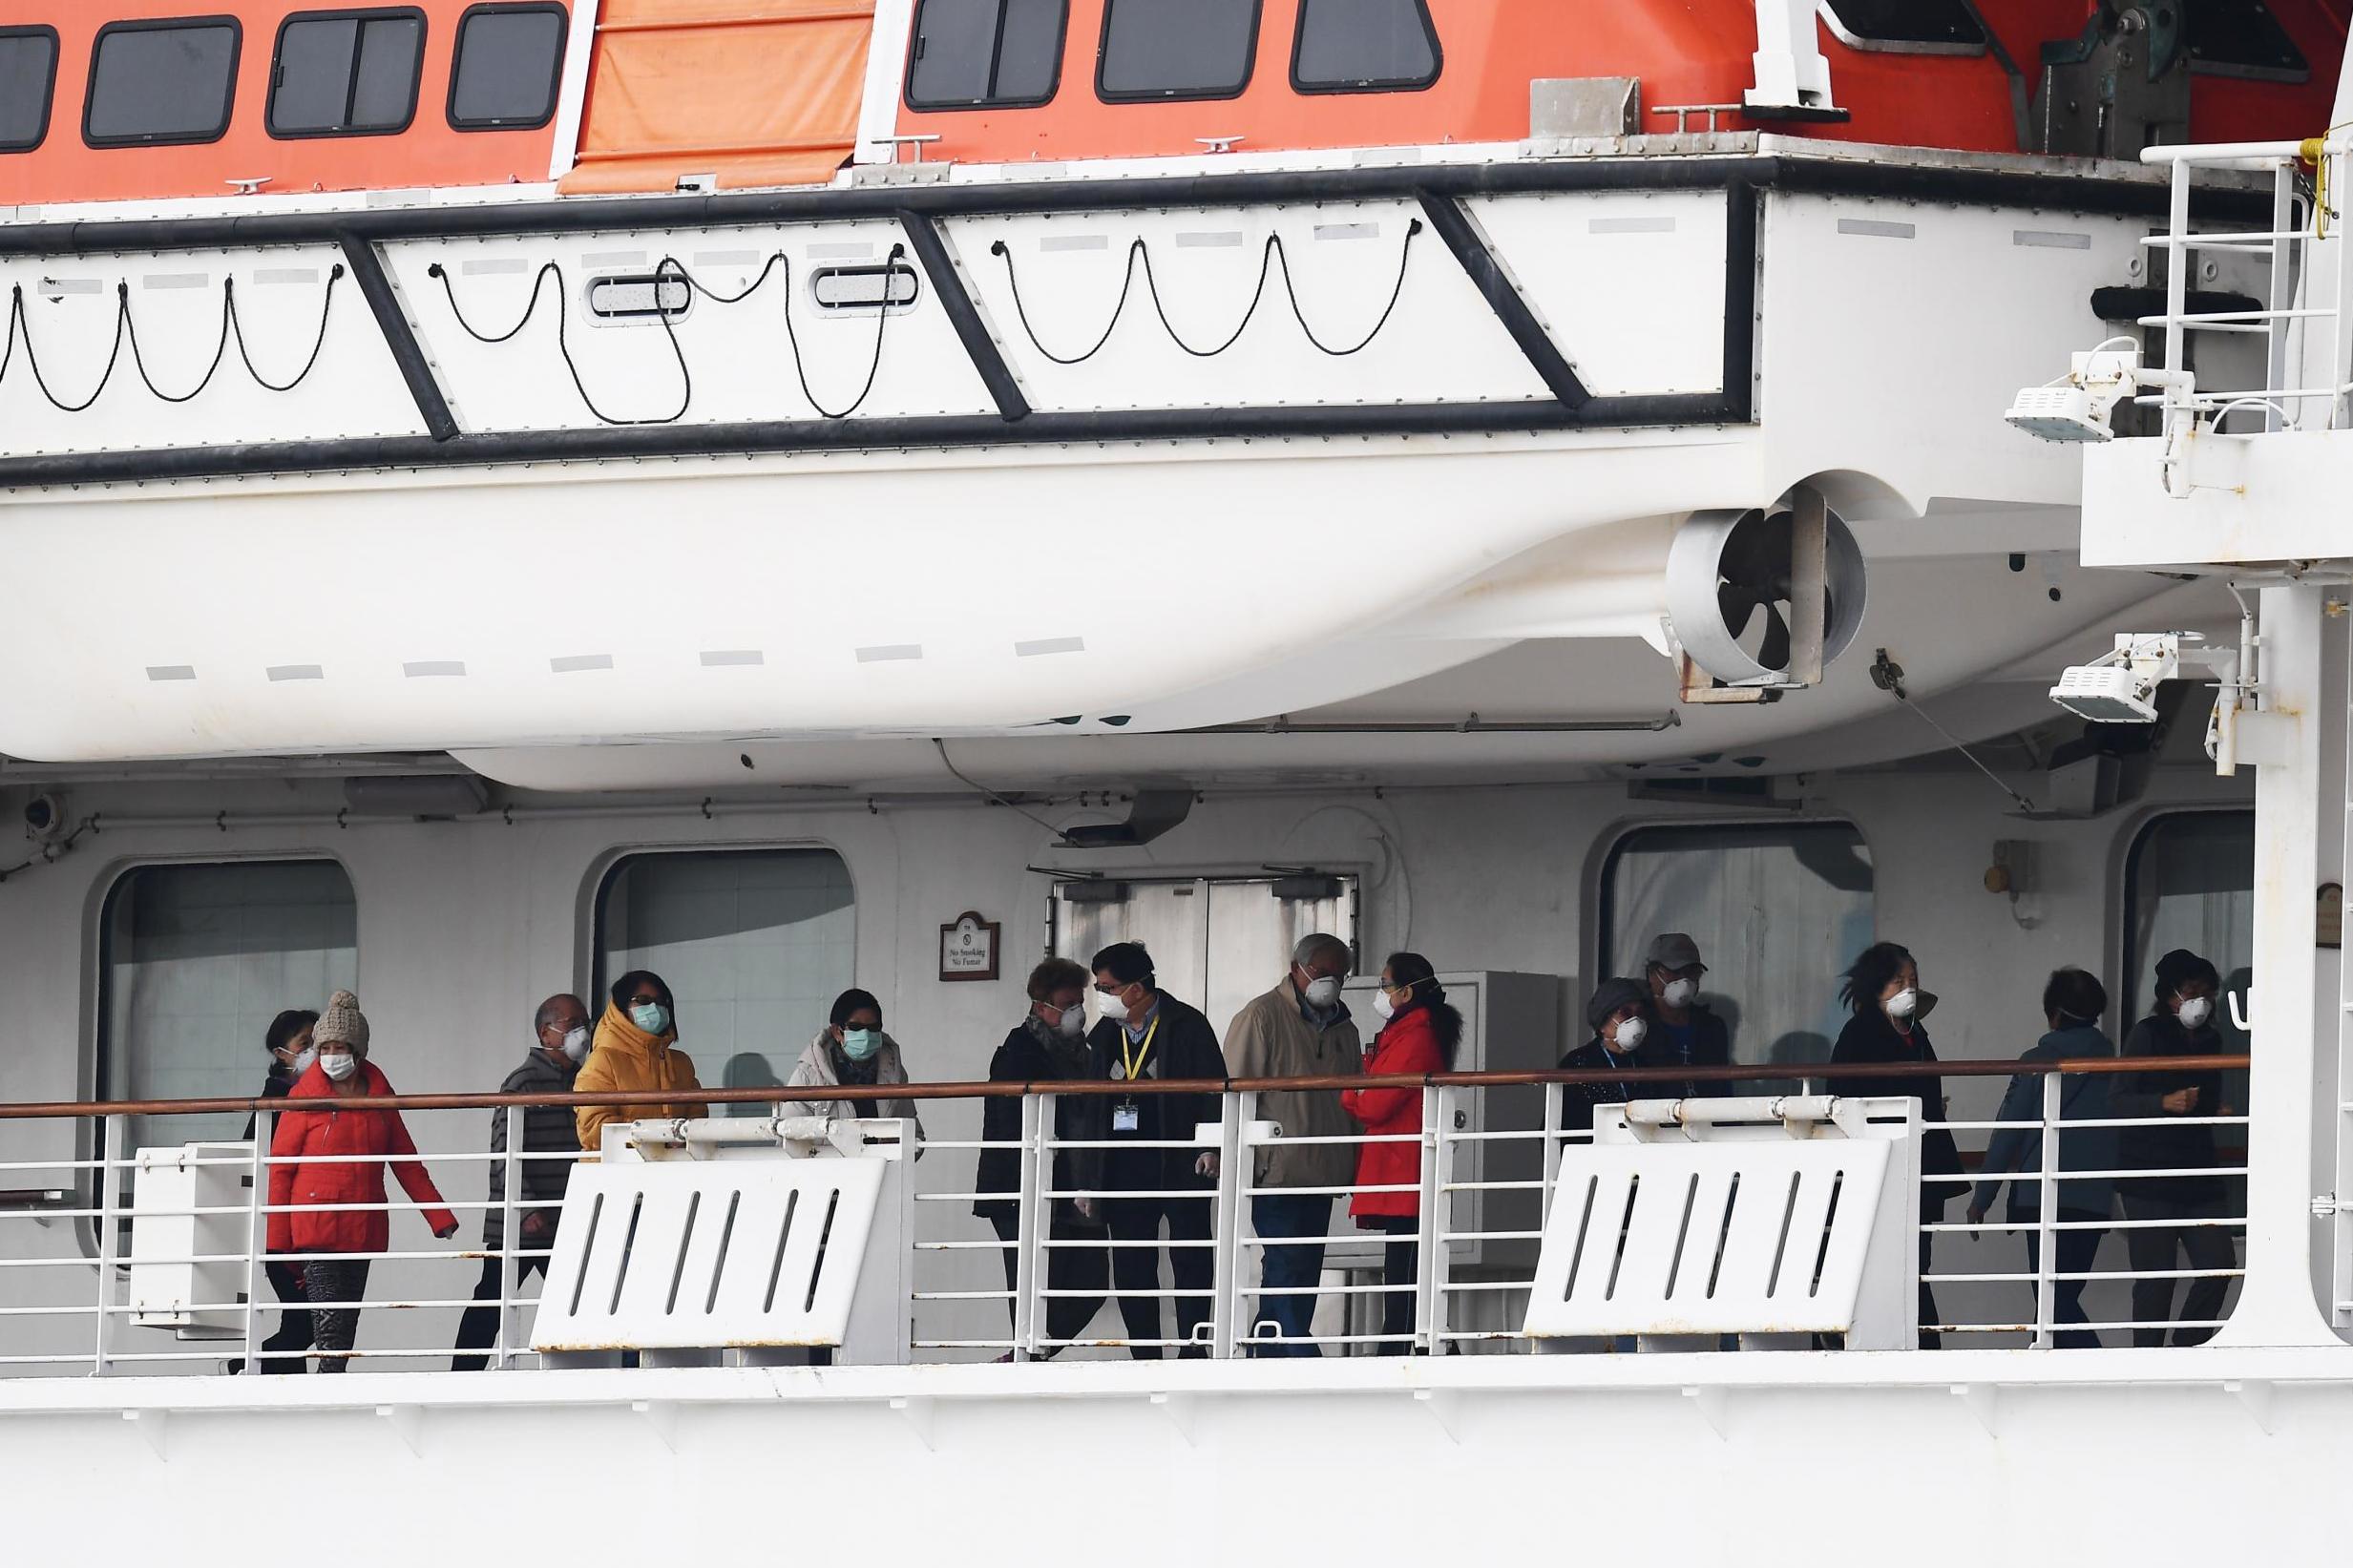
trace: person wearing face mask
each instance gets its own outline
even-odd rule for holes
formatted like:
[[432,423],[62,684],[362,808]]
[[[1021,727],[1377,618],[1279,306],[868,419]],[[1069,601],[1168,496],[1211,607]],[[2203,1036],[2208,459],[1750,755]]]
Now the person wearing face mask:
[[[886,1087],[909,1082],[898,1044],[883,1030],[881,1004],[871,993],[854,988],[840,994],[830,1009],[829,1022],[803,1053],[788,1080],[788,1087],[820,1086]],[[911,1135],[919,1139],[922,1132],[914,1100],[878,1095],[784,1103],[781,1116],[826,1119],[903,1119],[914,1124]]]
[[690,1057],[679,1049],[674,998],[665,982],[652,972],[631,971],[612,983],[609,1005],[595,1027],[590,1055],[571,1085],[576,1093],[620,1092],[644,1094],[644,1103],[578,1106],[574,1114],[580,1147],[593,1154],[599,1151],[602,1131],[609,1122],[668,1118],[689,1118],[703,1114],[704,1102],[663,1098],[700,1087]]
[[387,1163],[437,1239],[454,1237],[458,1226],[425,1169],[403,1119],[395,1109],[341,1109],[341,1099],[395,1094],[385,1074],[368,1059],[370,1030],[353,993],[338,991],[312,1028],[317,1059],[291,1089],[272,1138],[267,1244],[270,1254],[300,1257],[322,1373],[344,1372],[355,1341],[358,1308],[349,1305],[364,1300],[371,1256],[389,1250],[389,1225],[384,1177]]
[[[263,1342],[258,1370],[265,1374],[298,1374],[307,1371],[306,1359],[293,1352],[307,1350],[312,1344],[311,1320],[299,1269],[288,1264],[269,1260],[264,1273],[282,1307],[278,1330]],[[259,1098],[284,1098],[316,1058],[310,1037],[320,1014],[305,1008],[282,1011],[266,1029],[264,1044],[271,1062]],[[248,1143],[255,1139],[259,1117],[251,1114],[242,1138]],[[242,1359],[231,1359],[226,1369],[232,1376],[242,1370]]]
[[[1687,933],[1663,933],[1652,940],[1646,957],[1645,978],[1650,992],[1656,1026],[1649,1041],[1653,1061],[1659,1066],[1725,1067],[1732,1063],[1728,1030],[1722,1018],[1698,1000],[1700,980],[1708,972],[1694,940]],[[1728,1080],[1700,1080],[1686,1086],[1686,1094],[1694,1098],[1729,1096],[1734,1085]]]
[[[1351,1212],[1359,1227],[1388,1233],[1384,1260],[1380,1355],[1402,1355],[1410,1352],[1416,1318],[1420,1203],[1422,1090],[1415,1087],[1363,1087],[1342,1091],[1343,1107],[1372,1139],[1358,1146]],[[1384,1020],[1363,1069],[1368,1077],[1417,1077],[1454,1069],[1464,1025],[1460,1012],[1448,1004],[1429,960],[1417,952],[1392,952],[1383,966],[1373,1008]]]
[[[2220,978],[2213,963],[2188,950],[2174,950],[2158,959],[2153,1009],[2127,1035],[2121,1056],[2153,1059],[2153,1068],[2120,1079],[2112,1098],[2115,1118],[2157,1123],[2124,1127],[2118,1168],[2194,1173],[2129,1177],[2119,1182],[2125,1215],[2139,1224],[2127,1229],[2130,1266],[2135,1274],[2188,1268],[2207,1276],[2190,1279],[2180,1316],[2185,1326],[2171,1330],[2173,1345],[2202,1345],[2216,1330],[2188,1325],[2220,1320],[2230,1282],[2212,1271],[2237,1268],[2235,1244],[2221,1221],[2230,1211],[2224,1181],[2195,1172],[2222,1163],[2212,1124],[2194,1119],[2228,1115],[2220,1071],[2186,1071],[2159,1066],[2163,1058],[2222,1054],[2223,1046],[2212,1020]],[[2165,1345],[2177,1280],[2139,1278],[2132,1285],[2133,1344],[2145,1347]]]
[[[1938,1060],[1922,1020],[1930,1000],[1921,989],[1918,966],[1908,950],[1889,941],[1864,949],[1845,973],[1839,997],[1852,1013],[1833,1049],[1833,1064],[1930,1064]],[[1922,1139],[1921,1220],[1924,1223],[1942,1223],[1949,1201],[1967,1185],[1952,1132],[1940,1125],[1924,1130]],[[1940,1075],[1890,1075],[1834,1079],[1830,1092],[1842,1097],[1919,1098],[1924,1120],[1941,1123],[1947,1118]],[[1939,1348],[1942,1336],[1926,1327],[1940,1322],[1932,1286],[1924,1282],[1918,1287],[1922,1348]],[[1921,1232],[1920,1264],[1922,1274],[1929,1272],[1931,1233]]]
[[[1654,1065],[1645,1051],[1651,1030],[1651,992],[1646,984],[1624,976],[1604,980],[1589,1001],[1586,1014],[1594,1037],[1564,1056],[1557,1065],[1563,1071],[1607,1074]],[[1623,1103],[1644,1096],[1644,1086],[1618,1078],[1563,1085],[1563,1129],[1590,1133],[1598,1106]],[[1672,1094],[1671,1086],[1655,1086],[1649,1092],[1663,1097]]]
[[[1320,1355],[1320,1347],[1297,1343],[1311,1334],[1334,1197],[1354,1180],[1356,1153],[1344,1143],[1278,1143],[1258,1152],[1254,1185],[1262,1190],[1250,1199],[1251,1228],[1265,1245],[1260,1248],[1262,1288],[1249,1337],[1253,1352],[1266,1357]],[[1294,945],[1287,972],[1272,990],[1245,1005],[1230,1022],[1223,1049],[1237,1078],[1355,1076],[1361,1071],[1361,1038],[1339,992],[1353,961],[1348,944],[1330,934],[1315,932]],[[1357,1131],[1336,1090],[1284,1090],[1260,1093],[1256,1114],[1277,1124],[1287,1138],[1346,1139]]]
[[[2090,1172],[2088,1177],[2054,1181],[2057,1223],[2078,1227],[2104,1226],[2111,1220],[2119,1143],[2111,1107],[2112,1075],[2076,1074],[2059,1079],[2061,1124],[2055,1163],[2062,1172]],[[1982,1223],[2006,1178],[2011,1186],[2006,1217],[2012,1225],[2033,1225],[2041,1215],[2042,1126],[2048,1079],[2041,1074],[2014,1075],[1996,1116],[2004,1124],[1989,1140],[1966,1217],[1971,1227]],[[2114,1056],[2114,1048],[2098,1024],[2109,1003],[2100,980],[2079,968],[2054,970],[2043,993],[2042,1011],[2049,1029],[2022,1060],[2053,1061]],[[2069,1327],[2089,1322],[2080,1301],[2087,1281],[2078,1277],[2090,1270],[2103,1232],[2101,1228],[2069,1228],[2053,1232],[2052,1320],[2058,1348],[2097,1348],[2101,1340],[2091,1329]],[[2023,1233],[2029,1271],[2039,1271],[2040,1233],[2030,1228]]]
[[[484,1268],[459,1328],[452,1370],[483,1370],[497,1331],[503,1249],[507,1235],[506,1189],[508,1136],[512,1117],[521,1116],[521,1154],[577,1156],[579,1148],[573,1110],[559,1105],[493,1110],[488,1207],[483,1222]],[[499,1086],[502,1095],[571,1093],[590,1048],[589,1018],[583,1000],[566,993],[546,999],[534,1015],[534,1046]],[[518,1288],[534,1270],[544,1273],[561,1215],[561,1206],[575,1159],[525,1159],[518,1162],[519,1252],[514,1277]]]
[[[1049,958],[1035,968],[1026,983],[1030,1008],[992,1056],[990,1081],[1047,1085],[1090,1077],[1084,1008],[1091,976],[1082,966],[1066,958]],[[1045,1339],[1058,1342],[1076,1340],[1093,1318],[1107,1293],[1108,1265],[1101,1225],[1079,1215],[1072,1199],[1053,1200],[1047,1239],[1060,1244],[1040,1251],[1046,1289],[1057,1293],[1042,1299]],[[1019,1193],[1021,1183],[1022,1099],[1007,1097],[983,1100],[981,1139],[986,1144],[977,1165],[975,1215],[990,1223],[1001,1244],[1007,1292],[1018,1290]],[[1074,1098],[1058,1097],[1054,1104],[1056,1138],[1064,1140],[1080,1139],[1081,1107]],[[1041,1180],[1057,1191],[1070,1191],[1071,1150],[1057,1149],[1050,1172],[1041,1172]],[[1044,1356],[1060,1353],[1060,1343],[1045,1348]]]
[[[1207,1244],[1213,1238],[1218,1154],[1190,1147],[1200,1127],[1222,1119],[1219,1095],[1186,1093],[1086,1096],[1086,1141],[1100,1146],[1078,1151],[1074,1165],[1080,1190],[1140,1195],[1081,1199],[1081,1212],[1101,1215],[1114,1243],[1110,1267],[1132,1358],[1162,1358],[1163,1299],[1172,1299],[1181,1356],[1206,1355],[1199,1334],[1210,1318],[1215,1262]],[[1096,952],[1091,963],[1099,1018],[1088,1035],[1091,1077],[1114,1083],[1225,1079],[1229,1074],[1213,1029],[1199,1011],[1159,991],[1151,956],[1141,944],[1122,941]],[[1165,1222],[1173,1298],[1160,1297],[1160,1239]]]

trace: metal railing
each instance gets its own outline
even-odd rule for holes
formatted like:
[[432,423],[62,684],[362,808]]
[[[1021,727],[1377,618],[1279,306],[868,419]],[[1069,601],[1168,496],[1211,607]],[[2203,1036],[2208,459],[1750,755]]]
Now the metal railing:
[[[2077,1231],[2231,1231],[2244,1223],[2222,1198],[2244,1166],[2065,1168],[2064,1139],[2145,1125],[2244,1127],[2231,1115],[2069,1120],[2059,1115],[2063,1076],[2241,1070],[2246,1056],[1709,1069],[1112,1083],[911,1084],[890,1092],[921,1102],[1021,1099],[1018,1139],[932,1137],[917,1166],[910,1356],[944,1360],[1172,1350],[1225,1358],[1268,1348],[1268,1303],[1285,1294],[1330,1298],[1341,1325],[1291,1343],[1321,1352],[1491,1353],[1529,1348],[1518,1327],[1565,1151],[1592,1137],[1562,1126],[1569,1091],[1601,1082],[1669,1097],[1699,1085],[1782,1082],[1798,1071],[1809,1093],[1857,1079],[2042,1076],[2040,1118],[2025,1121],[1938,1119],[1924,1124],[1965,1136],[2019,1127],[2040,1136],[2037,1168],[2003,1173],[2040,1194],[2032,1220],[1924,1218],[1919,1231],[1948,1252],[1963,1232],[1978,1249],[2013,1235],[2036,1244],[2029,1268],[1944,1265],[1922,1273],[1925,1286],[1970,1294],[1974,1313],[1944,1312],[1922,1328],[1951,1335],[2012,1335],[2048,1348],[2069,1333],[2201,1329],[2223,1318],[2161,1323],[2106,1311],[2079,1324],[2058,1321],[2054,1286],[2237,1278],[2240,1268],[2064,1268],[2058,1238]],[[454,1338],[434,1313],[491,1311],[497,1328],[480,1353],[495,1368],[531,1363],[523,1275],[554,1248],[523,1234],[527,1168],[585,1159],[578,1149],[432,1150],[410,1156],[271,1157],[272,1123],[287,1101],[208,1100],[0,1105],[0,1375],[189,1371],[234,1360],[249,1374],[305,1361],[443,1366]],[[268,1177],[279,1165],[373,1162],[461,1172],[502,1164],[505,1199],[452,1198],[460,1238],[337,1257],[374,1265],[387,1290],[331,1304],[360,1312],[363,1342],[347,1353],[269,1343],[270,1282],[267,1236],[271,1217],[304,1212],[394,1213],[408,1202],[271,1204]],[[1108,1096],[1216,1095],[1219,1120],[1151,1146],[1196,1157],[1212,1175],[1137,1189],[1087,1184],[1059,1172],[1108,1142],[1134,1152],[1139,1140],[1067,1136],[1057,1127],[1061,1103]],[[161,1161],[181,1170],[237,1170],[234,1199],[173,1206],[135,1202],[141,1160],[129,1141],[135,1119],[250,1111],[258,1118],[252,1148]],[[1291,1137],[1258,1116],[1265,1092],[1406,1088],[1421,1096],[1418,1132]],[[1367,1191],[1414,1196],[1413,1226],[1352,1251],[1348,1235],[1260,1237],[1249,1223],[1254,1198],[1347,1198]],[[1421,1154],[1415,1182],[1279,1187],[1258,1181],[1258,1157],[1288,1147],[1412,1143]],[[214,1300],[134,1300],[124,1227],[132,1222],[185,1221],[223,1238],[179,1253],[141,1249],[138,1264],[232,1269],[242,1286]],[[2060,1182],[2174,1176],[2212,1181],[2216,1202],[2178,1218],[2067,1219],[2056,1201]],[[1209,1253],[1206,1283],[1059,1286],[1050,1282],[1056,1254],[1093,1248],[1107,1260],[1122,1250]],[[1208,1206],[1207,1234],[1101,1236],[1069,1225],[1064,1205],[1105,1205],[1128,1198]],[[422,1125],[441,1113],[633,1102],[616,1095],[428,1095],[338,1099],[336,1109],[393,1109]],[[1150,1300],[1159,1334],[1050,1329],[1053,1302],[1095,1296]],[[1267,1286],[1262,1263],[1280,1247],[1334,1246],[1343,1282]],[[1013,1191],[979,1191],[962,1156],[1010,1152],[1021,1174]],[[775,1104],[773,1089],[704,1090],[670,1098],[694,1104]],[[1016,1204],[1015,1236],[999,1240],[971,1215],[976,1202]],[[1372,1253],[1410,1241],[1416,1278],[1387,1279]],[[502,1211],[504,1246],[470,1245],[471,1215]],[[190,1343],[142,1324],[172,1313],[219,1337]],[[1184,1302],[1203,1305],[1193,1336],[1168,1331],[1167,1315]],[[809,1102],[872,1097],[870,1088],[792,1090]],[[1410,1295],[1410,1329],[1382,1327],[1380,1307]],[[32,1151],[41,1139],[79,1148],[53,1156]],[[2021,1286],[2032,1294],[2031,1315],[2014,1310]],[[1931,1179],[1959,1189],[1981,1176]]]

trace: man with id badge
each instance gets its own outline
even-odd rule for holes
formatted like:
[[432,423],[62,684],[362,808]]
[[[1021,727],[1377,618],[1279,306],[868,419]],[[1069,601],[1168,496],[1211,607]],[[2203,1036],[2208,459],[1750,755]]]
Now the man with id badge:
[[[1160,1238],[1166,1225],[1178,1340],[1186,1357],[1207,1353],[1198,1330],[1209,1321],[1214,1272],[1212,1247],[1217,1157],[1192,1143],[1197,1125],[1219,1120],[1221,1098],[1215,1092],[1115,1094],[1086,1098],[1096,1123],[1088,1140],[1110,1145],[1083,1151],[1078,1167],[1082,1190],[1127,1196],[1080,1199],[1081,1214],[1103,1220],[1115,1244],[1111,1249],[1112,1281],[1133,1358],[1160,1359],[1165,1333],[1161,1305]],[[1100,1015],[1088,1037],[1092,1077],[1114,1083],[1225,1079],[1229,1073],[1214,1030],[1199,1011],[1158,991],[1151,957],[1140,943],[1117,943],[1097,953],[1090,965]]]

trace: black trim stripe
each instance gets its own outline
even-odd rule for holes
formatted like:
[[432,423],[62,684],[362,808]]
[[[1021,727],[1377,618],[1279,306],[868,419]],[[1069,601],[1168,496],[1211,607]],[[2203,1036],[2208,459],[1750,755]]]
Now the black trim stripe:
[[902,213],[901,221],[910,244],[971,361],[1006,423],[1024,420],[1033,410],[985,322],[980,317],[949,253],[935,219],[920,212]]
[[446,442],[458,435],[459,428],[386,273],[374,242],[347,231],[338,237],[347,261],[433,442]]
[[1457,199],[1426,194],[1421,199],[1422,211],[1534,370],[1563,406],[1577,409],[1590,401],[1591,395],[1483,240]]

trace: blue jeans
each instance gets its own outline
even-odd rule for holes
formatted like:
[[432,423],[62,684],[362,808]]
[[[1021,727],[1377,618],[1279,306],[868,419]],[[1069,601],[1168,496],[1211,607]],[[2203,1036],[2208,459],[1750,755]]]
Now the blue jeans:
[[1256,1234],[1263,1239],[1313,1238],[1311,1243],[1262,1247],[1262,1288],[1300,1287],[1311,1293],[1260,1296],[1247,1332],[1255,1353],[1264,1356],[1313,1356],[1321,1354],[1320,1346],[1272,1343],[1259,1338],[1258,1323],[1271,1321],[1285,1342],[1309,1337],[1317,1296],[1312,1291],[1320,1282],[1333,1198],[1321,1195],[1288,1196],[1262,1195],[1251,1199],[1251,1223]]

